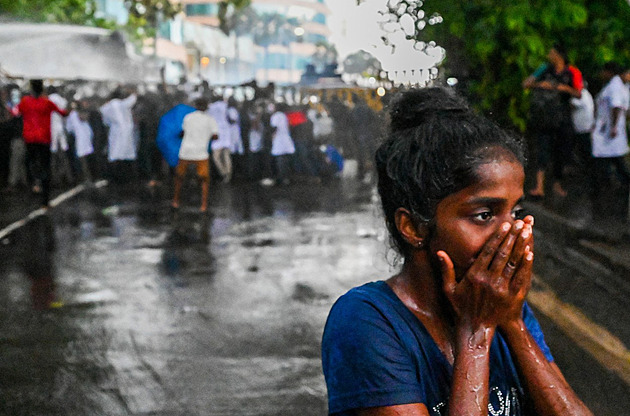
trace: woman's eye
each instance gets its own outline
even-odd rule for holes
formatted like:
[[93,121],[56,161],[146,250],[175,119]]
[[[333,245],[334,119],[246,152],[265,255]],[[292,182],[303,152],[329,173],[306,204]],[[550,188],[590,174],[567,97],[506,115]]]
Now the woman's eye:
[[486,221],[490,220],[493,216],[492,212],[488,211],[484,211],[474,214],[473,217],[474,219],[480,221]]
[[515,209],[512,213],[512,217],[516,220],[517,219],[522,219],[525,217],[525,213],[524,209],[520,208],[517,208],[519,209]]

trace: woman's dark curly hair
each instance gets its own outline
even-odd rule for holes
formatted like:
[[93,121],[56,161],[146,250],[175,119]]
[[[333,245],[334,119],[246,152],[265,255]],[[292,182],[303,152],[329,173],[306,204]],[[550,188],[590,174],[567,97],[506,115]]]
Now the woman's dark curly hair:
[[406,259],[410,253],[410,248],[398,231],[395,222],[395,214],[398,208],[405,208],[410,212],[417,226],[423,223],[432,224],[437,205],[442,199],[467,187],[477,181],[477,168],[488,161],[510,159],[525,165],[526,160],[524,143],[521,139],[507,132],[485,118],[473,112],[464,100],[445,88],[423,88],[404,92],[395,98],[390,107],[390,128],[389,135],[377,150],[375,158],[378,175],[378,187],[387,226],[395,247]]

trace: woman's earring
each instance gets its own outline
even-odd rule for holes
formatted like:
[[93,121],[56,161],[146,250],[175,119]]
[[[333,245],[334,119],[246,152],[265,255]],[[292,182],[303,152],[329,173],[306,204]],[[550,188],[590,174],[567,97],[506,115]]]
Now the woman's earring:
[[421,240],[416,243],[416,247],[419,249],[423,248],[423,241]]

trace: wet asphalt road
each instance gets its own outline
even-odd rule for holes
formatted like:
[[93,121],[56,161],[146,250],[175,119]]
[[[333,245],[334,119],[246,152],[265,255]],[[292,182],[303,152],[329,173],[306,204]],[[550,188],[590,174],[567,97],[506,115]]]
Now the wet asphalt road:
[[[116,194],[109,189],[83,194],[24,227],[4,241],[1,258],[3,279],[0,283],[2,321],[0,378],[4,403],[0,406],[1,414],[66,415],[154,415],[321,415],[326,413],[325,389],[321,372],[319,346],[323,325],[332,301],[349,287],[370,279],[385,277],[389,273],[383,243],[376,238],[378,220],[365,188],[338,186],[265,189],[254,186],[216,189],[209,217],[195,213],[196,201],[176,215],[170,213],[168,201],[159,195],[138,197]],[[49,301],[53,287],[57,309],[43,311],[35,309]]]
[[[331,303],[347,289],[367,281],[389,277],[392,272],[392,256],[371,188],[354,182],[339,182],[327,185],[298,185],[266,189],[255,185],[214,186],[209,216],[196,213],[197,200],[192,195],[178,214],[170,212],[167,191],[151,193],[144,189],[119,190],[111,187],[85,192],[33,221],[0,242],[0,415],[326,415],[326,392],[320,364],[320,337]],[[624,382],[575,345],[551,321],[540,315],[551,348],[572,385],[598,415],[624,414],[630,407],[630,390]]]

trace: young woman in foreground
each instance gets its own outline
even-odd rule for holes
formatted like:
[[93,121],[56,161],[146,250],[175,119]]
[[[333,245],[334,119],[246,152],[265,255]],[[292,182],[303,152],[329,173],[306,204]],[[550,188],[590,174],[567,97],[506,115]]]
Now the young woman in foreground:
[[530,286],[534,255],[533,216],[522,217],[522,209],[525,156],[522,142],[473,112],[458,98],[442,88],[407,91],[392,105],[390,135],[377,151],[378,188],[388,229],[396,248],[405,259],[401,272],[385,281],[373,282],[351,290],[337,301],[330,312],[324,333],[322,349],[323,367],[328,389],[330,414],[347,415],[592,415],[571,389],[553,360],[537,321],[524,299]]

